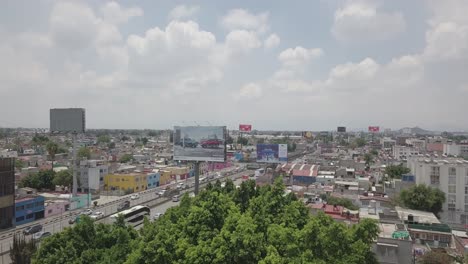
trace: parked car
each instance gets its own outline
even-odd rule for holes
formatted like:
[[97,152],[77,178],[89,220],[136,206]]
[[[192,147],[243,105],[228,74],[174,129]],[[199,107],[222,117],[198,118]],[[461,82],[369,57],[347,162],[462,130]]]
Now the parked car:
[[120,211],[130,208],[130,201],[127,200],[123,202],[118,205],[117,210]]
[[29,235],[34,234],[38,232],[42,231],[42,225],[33,225],[35,226],[30,226],[23,230],[23,234],[25,235]]
[[37,232],[39,233],[35,233],[32,238],[34,240],[41,240],[52,235],[50,232]]
[[138,194],[134,194],[130,196],[131,201],[132,200],[136,200],[140,198],[140,195]]
[[91,214],[90,218],[92,218],[94,220],[98,220],[102,218],[104,218],[104,214],[102,212],[98,211],[94,212],[93,214]]
[[164,190],[159,190],[156,192],[156,196],[157,194],[159,197],[163,197],[166,192],[166,190],[162,189]]

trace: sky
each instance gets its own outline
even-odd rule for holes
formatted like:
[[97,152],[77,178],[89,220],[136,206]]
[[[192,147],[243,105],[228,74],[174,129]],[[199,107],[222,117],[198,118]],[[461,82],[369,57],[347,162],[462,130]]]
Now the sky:
[[2,0],[0,6],[0,127],[49,127],[49,108],[81,107],[86,109],[87,128],[165,129],[178,125],[224,125],[233,130],[240,124],[252,124],[255,130],[332,130],[339,126],[358,129],[372,125],[395,129],[418,126],[429,130],[468,130],[467,106],[468,92],[468,0],[395,0],[389,1],[377,0],[211,1],[104,1]]

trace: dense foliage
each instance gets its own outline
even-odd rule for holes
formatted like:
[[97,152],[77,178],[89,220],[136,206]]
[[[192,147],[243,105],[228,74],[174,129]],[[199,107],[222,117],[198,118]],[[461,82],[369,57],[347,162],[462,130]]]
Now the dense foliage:
[[31,174],[25,177],[20,181],[19,186],[22,187],[28,187],[41,190],[42,189],[46,189],[51,190],[55,189],[55,185],[63,186],[67,186],[67,187],[72,185],[73,179],[72,172],[69,170],[64,170],[56,173],[55,171],[51,170],[42,170],[37,173]]
[[358,207],[352,203],[352,202],[350,199],[337,197],[327,195],[325,199],[326,199],[327,204],[333,205],[337,205],[342,206],[348,209],[353,210],[359,210],[359,207]]
[[415,185],[408,189],[402,190],[399,197],[402,205],[411,209],[426,211],[434,213],[437,217],[437,214],[442,211],[442,206],[446,199],[444,192],[438,189],[422,184],[420,185]]
[[125,163],[129,162],[133,160],[133,155],[131,154],[125,154],[120,158],[119,162],[121,163]]
[[188,263],[192,264],[203,263],[313,263],[317,264],[334,263],[358,264],[365,263],[377,263],[369,246],[378,234],[378,226],[371,220],[364,220],[350,228],[322,214],[312,218],[306,207],[292,194],[285,195],[282,181],[277,181],[274,186],[256,187],[254,181],[243,182],[239,189],[229,180],[222,189],[220,182],[209,186],[195,198],[184,196],[179,206],[169,209],[164,216],[152,223],[146,222],[138,234],[120,224],[109,226],[100,224],[94,225],[88,221],[81,221],[73,228],[45,240],[38,252],[33,263],[41,264],[70,263],[111,263],[115,264],[164,263]]
[[85,147],[81,147],[78,151],[77,155],[79,158],[83,158],[90,159],[91,157],[91,152],[89,148]]
[[403,165],[404,164],[401,164],[397,165],[388,165],[385,169],[385,174],[386,174],[391,178],[401,179],[402,175],[410,172],[411,170]]

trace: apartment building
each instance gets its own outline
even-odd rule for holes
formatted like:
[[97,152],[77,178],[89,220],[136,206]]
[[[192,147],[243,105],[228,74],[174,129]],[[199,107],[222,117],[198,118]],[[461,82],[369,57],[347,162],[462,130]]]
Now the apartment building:
[[464,143],[458,144],[450,143],[452,144],[444,144],[443,147],[443,153],[446,155],[459,156],[464,158],[468,158],[468,143]]
[[461,159],[452,158],[436,159],[432,157],[410,157],[407,162],[408,166],[411,170],[411,174],[415,176],[415,184],[424,184],[442,190],[446,195],[446,201],[443,206],[443,211],[441,214],[441,221],[458,224],[468,224],[468,161]]
[[383,149],[387,149],[390,150],[396,145],[397,141],[390,138],[385,137],[380,140],[380,144],[381,143]]
[[15,203],[14,199],[15,189],[15,177],[14,158],[0,158],[0,229],[10,228],[14,226],[15,212]]
[[393,146],[393,157],[397,160],[405,160],[412,156],[416,156],[420,154],[420,150],[413,147],[403,146],[394,145],[396,146]]
[[98,191],[104,187],[104,178],[108,173],[108,166],[105,160],[85,160],[80,162],[80,167],[79,165],[77,176],[79,180],[80,186],[81,191],[87,191],[88,189],[92,192]]
[[147,174],[137,173],[132,173],[128,174],[109,174],[104,177],[105,186],[105,190],[111,191],[118,190],[130,193],[143,191],[148,188]]

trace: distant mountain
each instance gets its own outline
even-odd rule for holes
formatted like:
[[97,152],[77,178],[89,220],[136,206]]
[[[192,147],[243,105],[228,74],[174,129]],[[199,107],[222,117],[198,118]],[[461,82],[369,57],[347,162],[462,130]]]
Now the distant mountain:
[[399,130],[400,133],[414,134],[423,135],[431,135],[435,133],[432,131],[425,130],[421,128],[417,127],[409,128],[410,127],[406,127]]

